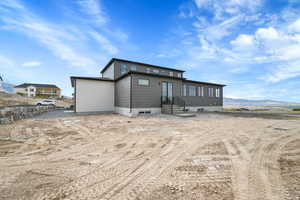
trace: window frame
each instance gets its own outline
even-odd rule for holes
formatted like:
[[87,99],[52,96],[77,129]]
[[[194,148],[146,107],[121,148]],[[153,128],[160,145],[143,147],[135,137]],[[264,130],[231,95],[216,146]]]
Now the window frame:
[[[121,64],[120,67],[120,72],[121,74],[125,74],[128,70],[128,68],[126,64]],[[123,72],[123,70],[124,70],[124,71]]]
[[[150,87],[150,80],[148,79],[139,78],[137,82],[137,85],[140,86],[146,87]],[[146,84],[141,84],[140,81],[146,81],[148,82],[147,86]]]
[[[188,88],[188,96],[192,97],[196,96],[196,86],[192,85],[189,85]],[[193,90],[194,94],[192,95],[191,93],[193,87]]]
[[152,71],[153,73],[158,74],[160,73],[159,69],[157,69],[153,68]]
[[137,66],[135,65],[131,65],[130,68],[131,71],[137,71]]
[[220,98],[220,88],[216,88],[216,97],[219,98]]

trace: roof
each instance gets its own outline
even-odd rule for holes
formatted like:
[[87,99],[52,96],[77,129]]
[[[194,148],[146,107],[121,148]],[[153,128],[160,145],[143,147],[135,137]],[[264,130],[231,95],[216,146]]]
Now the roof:
[[223,87],[227,85],[214,83],[207,82],[197,81],[185,79],[184,82],[198,83],[208,85],[212,85],[219,86]]
[[210,85],[219,86],[223,87],[226,86],[226,85],[214,83],[198,81],[190,80],[185,79],[187,78],[183,78],[172,76],[164,75],[149,73],[134,71],[129,71],[129,72],[123,75],[116,79],[116,81],[117,81],[131,74],[138,74],[150,76],[166,78],[173,79],[183,80],[185,82],[189,82],[201,84]]
[[163,75],[159,74],[149,73],[134,71],[129,71],[129,72],[124,74],[116,79],[116,81],[117,81],[131,74],[138,74],[150,76],[157,77],[167,78],[172,79],[176,79],[183,80],[186,78],[182,78],[174,76]]
[[181,72],[185,72],[185,71],[177,69],[171,68],[155,65],[149,64],[133,61],[122,59],[116,58],[112,58],[101,71],[101,73],[104,73],[109,66],[115,61],[128,62],[128,63],[142,65],[156,68],[170,70]]
[[88,80],[103,81],[110,81],[114,82],[114,80],[112,79],[107,78],[103,77],[88,77],[74,76],[69,77],[71,78],[71,84],[73,88],[74,86],[74,81],[75,79]]
[[29,86],[33,86],[37,88],[55,88],[59,89],[56,85],[52,84],[44,84],[28,83],[23,83],[23,84],[15,86],[15,88],[25,88]]

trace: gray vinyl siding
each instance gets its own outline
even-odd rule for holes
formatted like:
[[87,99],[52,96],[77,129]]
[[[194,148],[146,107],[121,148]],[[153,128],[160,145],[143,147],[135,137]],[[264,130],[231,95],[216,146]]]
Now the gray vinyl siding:
[[[145,75],[133,74],[132,77],[132,108],[144,108],[157,107],[161,107],[161,97],[162,91],[161,84],[163,81],[172,82],[173,84],[173,96],[180,96],[181,92],[181,80],[169,78],[165,78],[149,76]],[[149,86],[142,86],[138,85],[138,79],[145,79],[149,80]]]
[[[115,77],[114,77],[115,79],[121,76],[122,75],[121,72],[120,68],[121,64],[126,64],[127,68],[127,71],[130,71],[131,66],[136,66],[136,71],[139,72],[147,73],[147,68],[150,68],[151,74],[156,74],[165,75],[169,76],[169,72],[173,72],[173,77],[178,77],[178,74],[181,74],[182,77],[182,72],[175,71],[166,69],[162,69],[158,68],[145,66],[141,65],[135,64],[119,61],[115,61],[114,69]],[[156,69],[159,70],[159,73],[156,73],[152,72],[152,69]]]
[[[218,86],[201,84],[188,82],[183,82],[183,85],[192,86],[196,86],[196,96],[189,96],[189,89],[187,86],[187,96],[182,96],[182,99],[185,100],[186,104],[186,106],[223,106],[223,88]],[[204,96],[198,96],[198,91],[197,87],[198,87],[200,86],[204,87]],[[209,97],[208,88],[214,88],[214,97]],[[217,88],[221,89],[220,90],[220,97],[215,97],[215,90]]]
[[130,106],[130,91],[131,77],[129,76],[126,77],[120,80],[115,83],[115,106],[120,107],[124,107],[129,108]]

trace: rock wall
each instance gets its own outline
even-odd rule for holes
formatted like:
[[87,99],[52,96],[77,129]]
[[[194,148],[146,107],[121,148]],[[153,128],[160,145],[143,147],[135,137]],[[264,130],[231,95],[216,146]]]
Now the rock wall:
[[42,113],[52,111],[56,109],[54,106],[34,106],[36,105],[29,106],[23,105],[25,106],[16,106],[0,107],[0,124],[4,124],[12,122],[16,120],[22,119],[29,118]]

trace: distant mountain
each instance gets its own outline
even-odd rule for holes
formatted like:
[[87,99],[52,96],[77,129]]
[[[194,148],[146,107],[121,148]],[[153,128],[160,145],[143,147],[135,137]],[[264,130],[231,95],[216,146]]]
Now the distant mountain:
[[15,92],[14,87],[14,85],[8,83],[2,82],[0,79],[0,90],[1,92],[10,93],[14,93]]
[[300,107],[300,103],[288,102],[281,101],[267,100],[256,100],[238,99],[228,98],[224,98],[224,106],[227,107],[254,107],[252,106],[259,107]]

